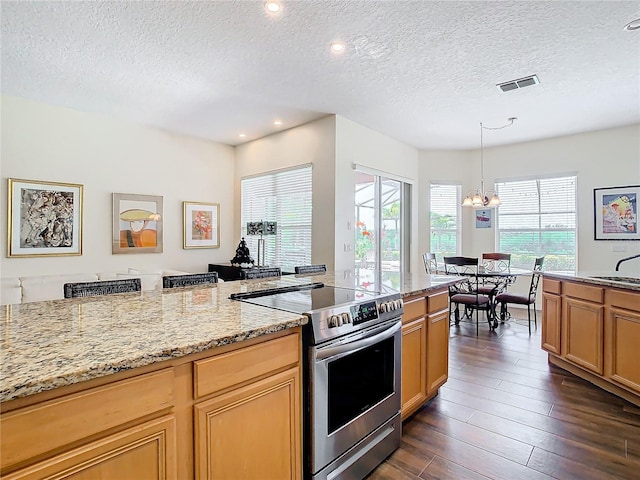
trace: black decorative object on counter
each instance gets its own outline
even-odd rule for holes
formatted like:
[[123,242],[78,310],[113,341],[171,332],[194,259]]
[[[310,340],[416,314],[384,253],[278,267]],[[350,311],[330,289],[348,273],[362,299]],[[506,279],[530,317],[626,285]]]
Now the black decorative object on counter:
[[254,265],[254,261],[251,256],[244,237],[243,236],[236,250],[236,253],[233,259],[230,260],[231,264],[234,265],[244,267],[250,267]]

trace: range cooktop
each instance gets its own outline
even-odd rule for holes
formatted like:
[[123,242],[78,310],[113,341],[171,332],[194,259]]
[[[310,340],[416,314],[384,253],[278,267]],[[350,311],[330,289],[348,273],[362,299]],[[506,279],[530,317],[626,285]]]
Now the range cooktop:
[[245,293],[232,294],[229,298],[247,303],[294,313],[307,315],[310,319],[310,326],[315,342],[343,335],[401,315],[403,310],[400,293],[387,294],[362,290],[328,286],[321,283],[280,287]]
[[328,286],[321,283],[297,286],[295,290],[290,288],[277,289],[252,292],[244,294],[232,295],[231,298],[253,304],[299,314],[312,313],[313,311],[331,308],[342,305],[350,305],[375,299],[379,297],[379,293]]

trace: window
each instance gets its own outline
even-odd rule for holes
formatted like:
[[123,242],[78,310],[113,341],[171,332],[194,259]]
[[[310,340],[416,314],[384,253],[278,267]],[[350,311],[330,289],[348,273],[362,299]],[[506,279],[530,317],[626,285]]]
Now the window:
[[497,251],[511,253],[511,265],[531,269],[536,257],[545,255],[544,270],[576,271],[576,210],[577,176],[564,176],[564,177],[542,178],[496,183],[496,189],[502,203],[497,212]]
[[458,255],[460,242],[460,222],[459,222],[461,199],[461,186],[453,184],[442,184],[432,183],[430,187],[430,252],[438,254],[439,257]]
[[410,238],[408,221],[411,190],[411,185],[403,181],[375,174],[373,171],[356,169],[355,194],[355,264],[356,274],[361,286],[370,285],[386,285],[397,289],[399,284],[394,284],[399,278],[400,272],[407,271],[407,262],[409,249],[408,240]]
[[247,236],[246,231],[247,222],[273,221],[277,222],[276,235],[265,235],[265,264],[279,267],[284,271],[293,271],[296,265],[311,264],[312,230],[312,168],[310,164],[303,167],[278,171],[267,174],[241,179],[241,218],[242,232],[254,260],[257,261],[258,243],[259,236],[255,235]]

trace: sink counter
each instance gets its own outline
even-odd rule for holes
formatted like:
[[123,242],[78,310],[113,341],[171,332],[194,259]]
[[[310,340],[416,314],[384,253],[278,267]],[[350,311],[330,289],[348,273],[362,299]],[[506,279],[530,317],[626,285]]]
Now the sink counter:
[[544,271],[544,277],[562,280],[569,280],[582,283],[638,291],[640,291],[640,273],[635,275],[621,272],[609,271],[582,271],[575,273]]

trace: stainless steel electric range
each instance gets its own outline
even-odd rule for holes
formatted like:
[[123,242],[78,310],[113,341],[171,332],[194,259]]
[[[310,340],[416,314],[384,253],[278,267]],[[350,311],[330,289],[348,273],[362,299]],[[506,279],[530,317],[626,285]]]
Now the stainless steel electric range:
[[310,321],[303,330],[305,358],[304,373],[304,425],[305,479],[362,479],[399,446],[401,438],[400,397],[401,351],[401,317],[403,310],[401,295],[327,286],[322,283],[305,284],[232,295],[232,299],[309,316]]

